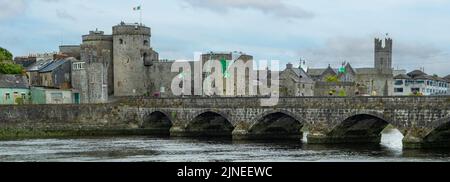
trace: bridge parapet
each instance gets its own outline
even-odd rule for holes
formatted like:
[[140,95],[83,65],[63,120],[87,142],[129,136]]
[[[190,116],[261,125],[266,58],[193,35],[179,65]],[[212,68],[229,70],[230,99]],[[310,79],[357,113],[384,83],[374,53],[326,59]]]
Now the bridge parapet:
[[[231,98],[221,97],[212,98],[204,97],[169,98],[128,97],[120,98],[120,102],[128,105],[157,110],[168,110],[185,116],[177,121],[177,127],[184,129],[189,127],[191,121],[204,112],[210,111],[222,116],[236,128],[233,133],[241,138],[246,138],[253,130],[261,121],[271,113],[281,117],[274,120],[281,120],[276,124],[264,121],[266,125],[273,127],[264,130],[283,130],[287,130],[291,127],[298,127],[291,124],[296,122],[281,121],[284,116],[288,116],[302,125],[308,125],[311,133],[308,137],[310,143],[348,143],[379,142],[381,130],[389,124],[398,128],[405,136],[404,142],[406,147],[415,147],[424,143],[437,143],[432,140],[447,140],[440,134],[432,133],[437,128],[441,128],[450,122],[450,96],[435,96],[431,97],[282,97],[276,106],[270,107],[260,106],[260,97],[235,97]],[[286,123],[285,127],[279,124]],[[435,137],[429,137],[431,133]]]

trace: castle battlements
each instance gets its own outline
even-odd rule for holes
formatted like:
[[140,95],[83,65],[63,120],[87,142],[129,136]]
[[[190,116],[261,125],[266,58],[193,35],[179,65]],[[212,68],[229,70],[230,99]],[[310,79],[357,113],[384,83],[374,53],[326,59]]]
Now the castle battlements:
[[122,22],[122,23],[113,27],[113,35],[141,35],[150,36],[151,34],[151,28],[141,24],[127,24]]

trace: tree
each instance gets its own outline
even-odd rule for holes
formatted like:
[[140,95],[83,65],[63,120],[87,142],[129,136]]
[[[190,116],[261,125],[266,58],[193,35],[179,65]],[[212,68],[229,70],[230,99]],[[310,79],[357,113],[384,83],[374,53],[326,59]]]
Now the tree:
[[329,75],[325,77],[325,81],[328,82],[337,82],[335,83],[339,82],[339,78],[335,75]]
[[346,91],[343,89],[342,88],[339,92],[339,96],[343,97],[347,96]]
[[7,50],[1,47],[0,48],[0,62],[7,61],[9,61],[13,59],[13,55]]
[[22,71],[23,69],[21,65],[9,63],[1,63],[0,61],[0,73],[5,74],[22,74]]

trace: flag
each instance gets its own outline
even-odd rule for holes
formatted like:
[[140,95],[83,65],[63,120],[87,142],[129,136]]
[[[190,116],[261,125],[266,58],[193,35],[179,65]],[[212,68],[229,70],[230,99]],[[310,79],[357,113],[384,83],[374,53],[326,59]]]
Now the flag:
[[136,6],[138,7],[134,7],[133,10],[136,11],[141,10],[141,6]]
[[224,77],[225,78],[229,78],[231,76],[228,70],[228,69],[230,65],[230,64],[227,60],[223,59],[220,60],[222,68],[222,73]]

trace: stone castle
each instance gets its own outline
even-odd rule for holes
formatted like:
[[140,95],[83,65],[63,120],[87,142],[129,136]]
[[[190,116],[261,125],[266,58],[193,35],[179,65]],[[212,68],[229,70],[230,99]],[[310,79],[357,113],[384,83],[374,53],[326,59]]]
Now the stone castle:
[[113,27],[112,35],[105,35],[103,31],[92,31],[87,35],[82,35],[82,43],[80,47],[80,61],[73,63],[72,76],[72,84],[74,91],[79,93],[81,103],[98,103],[107,102],[109,96],[137,96],[148,95],[155,92],[164,91],[164,83],[170,83],[172,77],[169,75],[171,66],[168,62],[160,62],[158,54],[151,46],[151,29],[141,24],[126,24],[123,22]]

